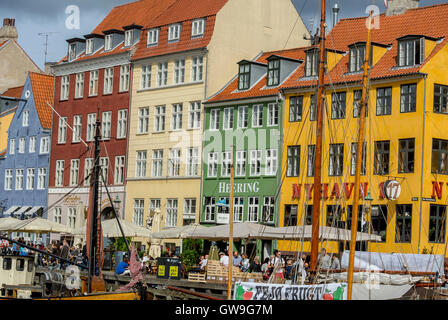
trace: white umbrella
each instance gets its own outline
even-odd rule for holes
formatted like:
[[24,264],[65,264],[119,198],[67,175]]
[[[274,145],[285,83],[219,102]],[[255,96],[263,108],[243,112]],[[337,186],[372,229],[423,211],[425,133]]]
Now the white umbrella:
[[7,217],[5,218],[1,218],[0,221],[0,230],[4,231],[4,228],[8,228],[10,226],[15,224],[19,222],[21,220],[11,217]]
[[208,228],[197,224],[193,224],[185,226],[172,228],[168,228],[159,232],[152,233],[151,236],[152,239],[176,239],[189,238],[201,229]]
[[12,223],[4,226],[0,224],[0,231],[17,232],[43,233],[69,233],[73,230],[67,226],[45,219],[37,217],[30,219],[22,220],[15,219],[18,221],[16,223]]
[[[136,237],[151,238],[151,232],[147,229],[125,220],[119,219],[125,237]],[[109,238],[118,238],[123,237],[116,219],[111,219],[109,220],[101,221],[103,236]],[[85,232],[86,226],[72,230],[72,235],[85,235],[86,231]]]

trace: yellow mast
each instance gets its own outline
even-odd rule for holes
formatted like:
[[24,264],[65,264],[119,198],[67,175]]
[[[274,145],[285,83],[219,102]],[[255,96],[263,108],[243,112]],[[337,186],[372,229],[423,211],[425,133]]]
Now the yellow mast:
[[366,46],[364,64],[364,71],[362,83],[363,84],[362,95],[359,105],[359,122],[360,122],[358,136],[356,160],[356,169],[354,191],[354,197],[351,224],[351,234],[350,245],[349,264],[347,279],[348,283],[348,290],[347,294],[348,300],[352,300],[353,275],[357,228],[358,216],[358,208],[360,188],[360,177],[363,155],[363,149],[365,132],[365,114],[367,103],[367,89],[370,65],[372,17],[372,12],[370,12],[368,20],[368,29]]
[[228,277],[228,300],[232,300],[232,278],[233,256],[233,200],[234,168],[234,148],[232,144],[231,151],[232,160],[231,162],[231,166],[230,189],[230,195],[229,204],[230,208],[229,213],[229,250],[228,254],[229,254]]

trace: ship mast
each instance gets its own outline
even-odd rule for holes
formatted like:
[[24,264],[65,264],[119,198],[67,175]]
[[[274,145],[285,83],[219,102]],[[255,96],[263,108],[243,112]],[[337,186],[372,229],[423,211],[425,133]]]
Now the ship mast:
[[371,45],[372,14],[372,12],[370,12],[368,20],[368,29],[366,46],[364,64],[364,71],[362,83],[363,87],[361,100],[359,104],[359,127],[356,160],[356,167],[354,191],[354,197],[351,221],[351,232],[350,245],[349,264],[347,280],[348,282],[348,289],[347,293],[348,301],[352,299],[354,263],[356,240],[359,206],[358,206],[360,195],[360,176],[363,157],[363,150],[365,131],[365,121],[366,115],[368,82],[370,65]]
[[232,144],[231,151],[232,160],[231,163],[231,169],[230,186],[229,213],[229,250],[228,254],[229,254],[228,277],[228,300],[232,300],[232,283],[233,269],[232,271],[233,263],[233,204],[234,182],[234,148]]
[[316,139],[314,173],[313,207],[312,224],[311,258],[310,263],[311,272],[313,273],[317,271],[317,263],[319,240],[319,224],[320,210],[321,190],[322,186],[321,181],[322,169],[322,140],[323,134],[322,130],[323,124],[323,104],[325,93],[325,83],[324,85],[326,46],[325,40],[326,26],[326,0],[321,0],[321,12],[320,35],[320,51],[319,70],[318,91],[316,96],[317,100],[317,119]]

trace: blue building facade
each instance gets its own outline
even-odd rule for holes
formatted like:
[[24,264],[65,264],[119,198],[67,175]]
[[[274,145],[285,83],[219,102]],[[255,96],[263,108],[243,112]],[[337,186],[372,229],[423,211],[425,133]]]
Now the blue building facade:
[[38,216],[46,218],[50,152],[51,140],[51,123],[52,111],[48,104],[53,104],[54,80],[52,76],[35,73],[29,73],[23,89],[22,96],[8,131],[8,143],[5,157],[0,160],[0,204],[2,217],[11,216],[23,219]]

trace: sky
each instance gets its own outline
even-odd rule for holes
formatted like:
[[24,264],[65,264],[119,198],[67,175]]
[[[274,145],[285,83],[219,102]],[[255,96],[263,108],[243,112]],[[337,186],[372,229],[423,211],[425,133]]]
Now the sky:
[[[45,38],[44,33],[48,33],[47,61],[58,61],[66,55],[67,49],[66,39],[83,36],[90,33],[108,13],[115,6],[131,2],[133,0],[0,0],[0,25],[4,18],[15,18],[19,36],[18,42],[35,62],[43,69],[45,58]],[[366,16],[365,10],[368,5],[376,2],[382,13],[385,9],[383,0],[327,0],[328,26],[332,26],[331,9],[336,2],[340,8],[340,18]],[[320,0],[292,0],[308,29],[314,32],[319,22]],[[448,3],[448,0],[420,0],[420,6],[425,6],[435,4]],[[76,12],[72,10],[73,6],[79,7],[79,24],[72,18]]]

